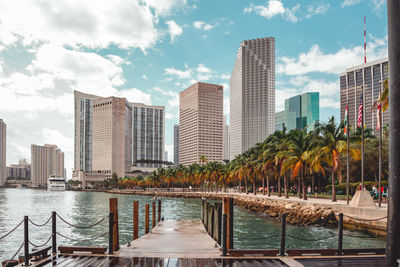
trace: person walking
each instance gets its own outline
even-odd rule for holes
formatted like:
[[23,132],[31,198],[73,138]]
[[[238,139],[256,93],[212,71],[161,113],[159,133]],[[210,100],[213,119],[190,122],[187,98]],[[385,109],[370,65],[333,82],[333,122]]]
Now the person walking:
[[307,194],[309,198],[311,194],[311,189],[312,191],[310,184],[307,188]]

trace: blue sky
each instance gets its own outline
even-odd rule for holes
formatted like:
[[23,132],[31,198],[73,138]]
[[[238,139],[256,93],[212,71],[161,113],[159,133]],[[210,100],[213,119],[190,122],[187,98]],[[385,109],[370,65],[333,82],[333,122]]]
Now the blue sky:
[[24,0],[17,1],[3,0],[0,4],[0,116],[8,125],[7,164],[16,163],[20,157],[30,159],[30,144],[55,143],[66,153],[66,166],[69,174],[72,167],[73,157],[73,89],[103,96],[114,95],[124,97],[131,101],[166,106],[166,147],[172,160],[173,124],[178,123],[178,93],[196,81],[215,83],[224,85],[224,112],[229,118],[229,80],[238,47],[241,41],[261,37],[272,36],[276,38],[276,110],[282,110],[285,98],[306,91],[320,91],[321,117],[322,121],[333,115],[339,117],[339,76],[346,68],[363,63],[363,16],[367,17],[367,61],[387,57],[387,31],[386,0],[288,1],[269,0],[257,1],[221,0],[216,1],[168,0],[90,0],[84,1],[72,0],[46,1]]

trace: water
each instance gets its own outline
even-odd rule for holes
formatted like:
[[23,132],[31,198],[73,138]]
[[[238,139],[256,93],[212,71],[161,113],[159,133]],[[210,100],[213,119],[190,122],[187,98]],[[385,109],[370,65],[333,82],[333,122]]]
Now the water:
[[[23,219],[23,215],[28,215],[31,220],[37,223],[44,223],[54,210],[69,222],[75,225],[86,225],[95,223],[109,214],[108,199],[114,197],[118,197],[120,240],[120,244],[125,244],[132,239],[132,220],[133,214],[132,201],[139,200],[139,235],[144,235],[144,222],[145,204],[151,204],[151,197],[141,196],[111,194],[92,192],[76,192],[72,191],[58,192],[51,192],[43,190],[25,189],[0,189],[0,236],[2,236]],[[239,207],[235,207],[234,214],[234,248],[278,248],[280,243],[280,222],[275,218],[253,214]],[[328,238],[337,232],[337,229],[311,226],[306,227],[287,225],[287,234],[296,237],[306,239],[323,239],[319,241],[301,241],[288,237],[286,242],[288,248],[335,248],[337,244],[337,237]],[[57,232],[80,241],[68,240],[58,236],[57,245],[108,246],[108,236],[106,235],[96,240],[86,242],[82,240],[98,236],[108,231],[108,218],[96,227],[88,229],[80,229],[72,228],[57,219]],[[166,219],[201,219],[201,200],[195,199],[184,199],[162,198],[162,216]],[[344,230],[345,234],[366,237],[368,239],[362,239],[344,236],[344,248],[377,247],[385,247],[385,239],[373,236],[368,233]],[[11,257],[23,242],[23,226],[0,242],[0,260],[7,259]],[[51,223],[46,226],[39,228],[29,224],[29,238],[33,243],[38,245],[43,243],[50,237]],[[276,237],[266,238],[272,235],[279,235]],[[24,253],[22,248],[20,254]]]

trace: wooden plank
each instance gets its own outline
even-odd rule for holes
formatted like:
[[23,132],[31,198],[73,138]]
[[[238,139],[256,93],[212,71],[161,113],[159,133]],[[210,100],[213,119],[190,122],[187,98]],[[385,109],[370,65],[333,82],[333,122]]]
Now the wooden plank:
[[273,256],[277,256],[279,252],[279,250],[277,249],[232,249],[228,250],[230,256],[235,256],[254,255]]
[[368,254],[385,255],[386,251],[385,248],[359,248],[357,249],[343,249],[343,254],[346,255],[353,255]]
[[64,246],[59,246],[58,248],[60,252],[60,254],[72,254],[75,252],[90,252],[93,254],[105,254],[107,248],[103,247],[82,247]]
[[290,256],[294,256],[311,255],[317,255],[328,256],[337,255],[338,252],[337,249],[286,249],[286,253]]
[[110,212],[112,212],[114,216],[113,238],[113,251],[118,251],[119,249],[119,237],[118,218],[118,205],[117,198],[110,198],[109,201]]

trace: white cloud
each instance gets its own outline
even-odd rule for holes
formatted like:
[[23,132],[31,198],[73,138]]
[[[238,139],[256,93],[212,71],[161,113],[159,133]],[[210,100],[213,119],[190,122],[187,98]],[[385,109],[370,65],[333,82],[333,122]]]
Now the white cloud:
[[230,79],[231,75],[227,74],[221,74],[220,77],[221,79],[228,80]]
[[297,4],[291,7],[285,7],[283,2],[280,0],[270,0],[264,5],[256,5],[252,3],[244,9],[244,13],[254,13],[267,19],[272,19],[273,17],[280,16],[284,19],[294,23],[300,21],[304,19],[308,19],[315,15],[325,14],[328,9],[330,5],[321,3],[322,4],[308,5],[305,11],[301,12],[301,5]]
[[173,10],[177,9],[182,8],[187,4],[187,0],[145,0],[146,4],[155,9],[156,13],[161,16],[170,15],[172,11]]
[[111,60],[111,61],[117,65],[120,65],[125,64],[129,61],[127,61],[119,56],[118,55],[114,55],[110,54],[111,55],[107,55],[106,57]]
[[355,5],[361,2],[363,0],[344,0],[341,5],[342,9],[344,7]]
[[204,64],[200,63],[197,67],[197,69],[196,67],[197,72],[202,73],[212,73],[213,71],[209,68],[207,68]]
[[194,21],[193,24],[194,28],[201,30],[207,31],[210,30],[216,26],[217,25],[212,25],[207,23],[204,21]]
[[374,7],[374,10],[375,12],[381,9],[385,3],[385,0],[372,0],[372,3]]
[[228,96],[225,97],[224,95],[223,104],[223,114],[226,116],[230,115],[230,97]]
[[165,70],[165,74],[173,76],[175,76],[179,79],[187,79],[191,77],[191,71],[187,69],[182,71],[174,68],[166,68]]
[[[277,73],[283,73],[289,75],[300,75],[308,73],[315,72],[335,74],[339,74],[351,66],[362,64],[363,55],[364,51],[362,46],[358,46],[349,48],[343,48],[336,52],[324,54],[318,45],[314,44],[307,53],[301,53],[296,57],[284,57],[278,58]],[[387,57],[387,38],[383,39],[377,39],[371,36],[371,40],[367,45],[367,59],[372,60]]]
[[182,28],[174,21],[172,20],[170,20],[165,23],[168,25],[168,30],[171,37],[171,43],[174,42],[175,38],[176,37],[182,34],[183,32]]
[[155,44],[159,36],[158,31],[155,27],[156,19],[149,6],[141,1],[135,0],[130,1],[124,0],[89,0],[85,1],[75,0],[44,1],[26,0],[16,1],[12,0],[4,0],[0,2],[1,41],[7,44],[15,43],[20,37],[25,44],[31,44],[40,41],[50,41],[57,44],[75,47],[80,45],[91,48],[105,48],[112,44],[125,49],[137,47],[143,49],[151,47]]
[[147,81],[148,79],[148,77],[144,74],[143,73],[142,78]]

